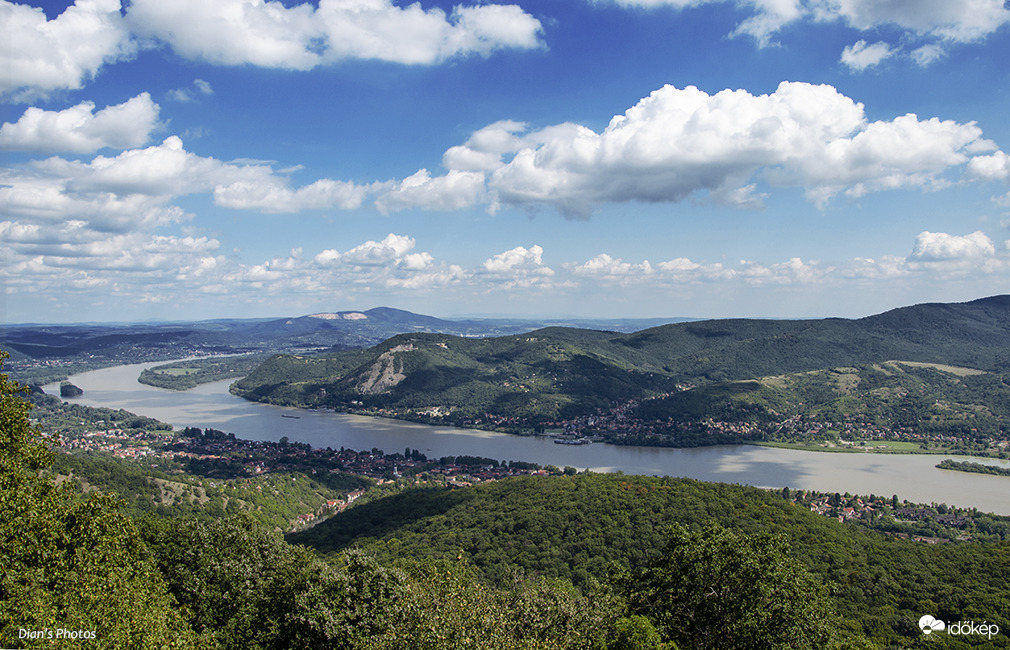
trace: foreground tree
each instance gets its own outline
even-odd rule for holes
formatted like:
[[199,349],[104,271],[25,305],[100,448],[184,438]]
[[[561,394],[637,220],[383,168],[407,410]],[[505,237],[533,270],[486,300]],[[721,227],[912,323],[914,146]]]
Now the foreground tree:
[[692,532],[678,525],[671,530],[666,548],[658,561],[635,576],[629,585],[629,605],[634,612],[648,617],[655,625],[661,637],[684,648],[715,649],[826,648],[836,644],[833,626],[837,619],[824,586],[789,554],[788,546],[782,538],[768,534],[746,535],[710,523],[702,531]]
[[[84,499],[74,493],[67,483],[59,484],[39,472],[52,463],[53,456],[37,428],[31,426],[28,414],[31,406],[22,396],[27,390],[0,373],[0,644],[4,647],[32,647],[62,640],[76,647],[114,648],[183,647],[191,646],[195,636],[175,610],[175,602],[166,591],[164,581],[149,560],[132,521],[118,511],[115,500],[99,494]],[[0,351],[0,370],[8,354]]]
[[384,567],[360,550],[350,549],[325,562],[303,547],[287,544],[280,535],[249,518],[240,516],[214,521],[144,517],[141,524],[144,537],[173,593],[185,607],[191,624],[204,641],[222,648],[338,648],[369,650],[433,650],[468,647],[484,650],[553,650],[598,648],[617,611],[606,592],[585,596],[565,580],[531,579],[517,574],[511,583],[497,588],[484,585],[466,562],[433,561],[407,562],[400,568]]

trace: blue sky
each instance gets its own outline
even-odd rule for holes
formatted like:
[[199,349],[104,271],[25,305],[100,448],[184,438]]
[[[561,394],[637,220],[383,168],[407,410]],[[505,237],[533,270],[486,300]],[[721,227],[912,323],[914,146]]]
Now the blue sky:
[[1010,291],[1010,26],[1010,10],[999,0],[549,0],[518,4],[321,0],[315,3],[244,0],[89,0],[18,3],[0,1],[9,47],[0,52],[4,169],[0,184],[0,234],[5,277],[4,323],[273,317],[387,305],[435,315],[490,314],[603,317],[860,316],[923,301],[960,301]]

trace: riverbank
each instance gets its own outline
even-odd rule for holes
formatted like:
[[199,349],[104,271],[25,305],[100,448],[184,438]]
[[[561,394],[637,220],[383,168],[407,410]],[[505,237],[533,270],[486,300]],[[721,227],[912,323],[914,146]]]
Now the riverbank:
[[[708,444],[634,444],[618,441],[596,434],[582,436],[593,442],[631,448],[652,449],[676,449],[685,450],[743,445],[802,451],[851,454],[928,455],[959,456],[998,459],[1006,459],[1010,453],[1010,446],[990,451],[968,450],[951,447],[934,446],[924,448],[922,443],[902,440],[856,440],[847,444],[831,442],[781,442],[741,440],[729,440]],[[528,427],[501,426],[492,416],[474,421],[469,421],[463,426],[445,422],[445,418],[438,415],[393,412],[382,409],[366,409],[339,411],[328,409],[306,409],[299,407],[285,407],[307,412],[321,412],[415,424],[425,426],[454,428],[463,431],[478,430],[521,438],[528,438],[552,440],[571,434],[560,428],[552,428],[538,433]],[[253,400],[249,400],[233,392],[236,397],[253,403],[264,404]]]
[[869,443],[864,446],[858,444],[846,445],[837,445],[826,443],[818,443],[798,442],[794,443],[782,442],[760,442],[748,443],[756,446],[803,451],[849,454],[881,454],[904,455],[951,455],[999,458],[999,456],[986,456],[977,452],[968,452],[961,450],[949,448],[930,448],[924,449],[917,443],[902,441],[891,441],[889,442],[875,442]]

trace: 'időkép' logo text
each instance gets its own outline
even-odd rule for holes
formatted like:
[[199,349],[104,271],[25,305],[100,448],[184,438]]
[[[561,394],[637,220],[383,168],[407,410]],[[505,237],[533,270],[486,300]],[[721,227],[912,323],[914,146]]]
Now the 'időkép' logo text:
[[985,621],[978,623],[971,621],[961,621],[948,625],[943,621],[929,615],[924,615],[919,620],[918,624],[924,635],[928,635],[946,631],[947,634],[958,636],[967,635],[982,635],[990,639],[994,636],[999,634],[999,627],[995,624],[990,624]]

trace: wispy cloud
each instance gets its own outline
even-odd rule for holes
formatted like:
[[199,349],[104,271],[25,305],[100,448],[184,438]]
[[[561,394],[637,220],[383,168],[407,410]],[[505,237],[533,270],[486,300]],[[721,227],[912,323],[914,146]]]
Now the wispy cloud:
[[895,54],[896,50],[886,43],[880,42],[869,44],[864,40],[860,40],[844,49],[840,59],[842,63],[852,70],[859,72],[875,66]]
[[171,100],[183,103],[189,103],[197,100],[198,96],[208,96],[213,94],[213,89],[210,83],[200,79],[195,79],[192,86],[169,90],[167,94]]
[[[851,28],[864,33],[890,28],[904,32],[905,38],[926,41],[916,52],[916,61],[922,66],[939,57],[950,44],[973,42],[988,37],[1010,21],[1010,8],[1001,0],[921,0],[913,3],[894,0],[611,0],[616,4],[628,7],[686,9],[708,4],[732,4],[747,17],[739,23],[732,35],[752,36],[761,47],[770,45],[785,27],[804,21],[816,23],[842,23]],[[879,42],[855,61],[866,60],[880,55],[884,46],[894,51],[897,46]],[[862,49],[858,44],[846,48]]]

